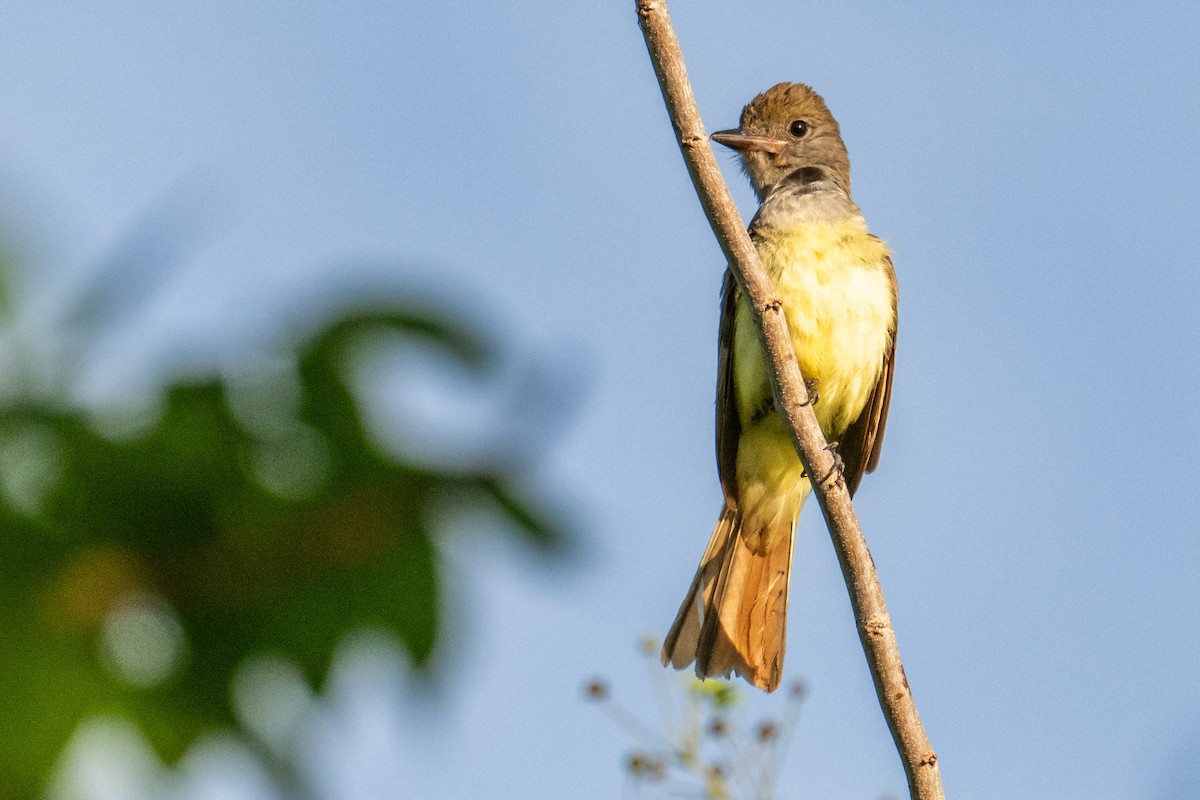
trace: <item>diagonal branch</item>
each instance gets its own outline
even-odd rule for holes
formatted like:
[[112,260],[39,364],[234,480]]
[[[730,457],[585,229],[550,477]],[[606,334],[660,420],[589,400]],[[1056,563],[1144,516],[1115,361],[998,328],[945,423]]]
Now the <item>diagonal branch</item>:
[[829,476],[812,482],[842,568],[863,649],[875,684],[878,699],[903,763],[912,800],[944,800],[936,756],[922,725],[905,675],[894,631],[875,568],[848,494],[808,400],[808,394],[792,346],[785,316],[720,172],[703,127],[664,0],[637,0],[637,11],[646,43],[687,168],[712,228],[747,301],[768,358],[776,406],[786,420],[805,471],[812,476]]

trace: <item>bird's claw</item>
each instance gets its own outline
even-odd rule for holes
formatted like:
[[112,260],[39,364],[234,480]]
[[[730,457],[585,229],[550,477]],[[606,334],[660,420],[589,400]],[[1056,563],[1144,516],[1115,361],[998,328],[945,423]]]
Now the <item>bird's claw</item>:
[[837,479],[844,478],[845,462],[837,451],[839,443],[835,441],[828,444],[824,449],[832,454],[833,463],[828,473],[819,482],[824,483],[836,475]]
[[814,378],[804,380],[808,398],[805,402],[799,405],[806,406],[815,406],[819,399],[819,393],[817,389],[818,380]]

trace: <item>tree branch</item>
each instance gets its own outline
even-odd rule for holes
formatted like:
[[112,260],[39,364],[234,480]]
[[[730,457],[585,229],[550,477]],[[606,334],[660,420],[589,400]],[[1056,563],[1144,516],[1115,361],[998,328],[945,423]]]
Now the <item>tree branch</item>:
[[904,766],[912,800],[944,800],[936,755],[923,728],[905,675],[894,631],[875,568],[847,491],[812,409],[795,354],[784,313],[720,172],[701,121],[664,0],[636,0],[639,21],[682,153],[706,215],[753,314],[769,364],[776,407],[786,420],[805,471],[811,476],[827,476],[812,483],[840,562],[867,662],[871,672],[879,701]]

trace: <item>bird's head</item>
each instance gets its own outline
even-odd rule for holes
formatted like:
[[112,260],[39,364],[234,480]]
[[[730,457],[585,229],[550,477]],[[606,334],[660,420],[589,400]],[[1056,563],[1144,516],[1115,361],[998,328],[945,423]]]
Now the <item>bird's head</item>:
[[830,180],[850,196],[849,158],[837,124],[821,96],[804,84],[780,83],[757,96],[743,109],[739,128],[715,132],[711,139],[739,152],[746,172],[759,199],[765,198],[772,189],[788,178],[808,183],[823,180]]

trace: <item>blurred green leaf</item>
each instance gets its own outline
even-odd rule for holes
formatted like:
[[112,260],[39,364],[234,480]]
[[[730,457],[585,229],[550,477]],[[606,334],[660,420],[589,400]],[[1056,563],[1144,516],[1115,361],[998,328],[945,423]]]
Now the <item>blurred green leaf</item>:
[[[398,461],[382,453],[369,439],[347,370],[348,351],[366,335],[383,330],[434,341],[451,357],[477,369],[489,365],[490,351],[478,338],[435,316],[385,308],[344,315],[294,347],[300,394],[290,421],[260,429],[240,422],[230,402],[231,387],[218,379],[167,386],[161,417],[134,439],[108,439],[94,429],[83,412],[16,404],[0,409],[0,441],[20,441],[28,457],[0,468],[0,604],[0,798],[34,796],[75,726],[87,715],[112,712],[131,716],[164,758],[175,759],[205,729],[236,725],[229,688],[234,671],[249,654],[268,651],[294,660],[317,688],[324,682],[334,649],[348,631],[366,625],[396,634],[418,665],[427,663],[438,637],[440,568],[431,508],[464,490],[491,497],[493,517],[544,548],[561,540],[561,529],[538,503],[517,496],[510,477],[489,464],[448,472]],[[25,476],[37,464],[39,480]]]
[[512,523],[514,523],[530,542],[544,549],[551,549],[562,543],[562,537],[556,524],[549,519],[544,512],[537,510],[531,502],[517,498],[512,488],[508,486],[502,477],[494,475],[480,479],[481,488],[491,497]]

